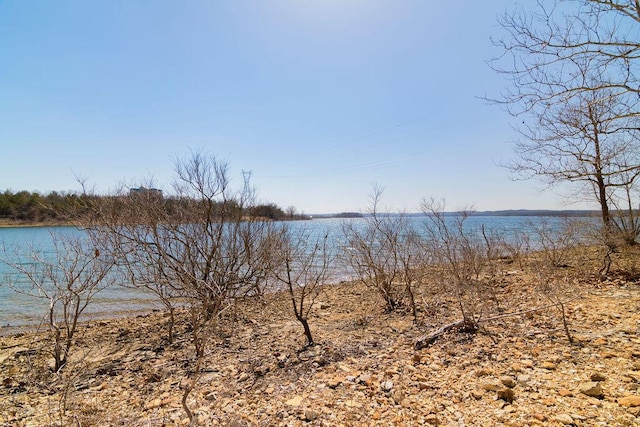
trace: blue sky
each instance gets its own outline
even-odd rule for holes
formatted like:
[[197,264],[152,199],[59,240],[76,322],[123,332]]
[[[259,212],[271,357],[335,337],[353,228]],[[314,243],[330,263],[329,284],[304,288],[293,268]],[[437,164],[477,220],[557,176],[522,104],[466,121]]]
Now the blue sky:
[[231,177],[239,188],[243,182],[242,170],[248,171],[261,199],[312,213],[365,210],[373,184],[385,187],[384,206],[393,210],[416,211],[423,197],[445,198],[450,209],[472,205],[479,210],[519,208],[591,208],[581,203],[567,204],[567,199],[535,181],[513,182],[507,170],[496,165],[512,156],[509,142],[516,136],[510,125],[513,119],[498,107],[488,105],[478,97],[497,94],[508,83],[489,68],[485,62],[497,53],[489,38],[501,34],[496,17],[514,5],[514,1],[348,0],[300,1],[293,0],[85,1],[28,2],[19,0],[0,0],[0,190],[70,191],[79,189],[74,176],[82,176],[100,192],[107,192],[124,182],[133,185],[151,176],[165,190],[173,173],[173,160],[193,150],[203,150],[229,163]]

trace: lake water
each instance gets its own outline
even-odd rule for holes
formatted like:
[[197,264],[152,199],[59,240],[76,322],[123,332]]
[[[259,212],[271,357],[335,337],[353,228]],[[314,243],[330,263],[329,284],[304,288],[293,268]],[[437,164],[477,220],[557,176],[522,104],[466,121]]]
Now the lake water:
[[[41,322],[48,306],[47,301],[20,293],[15,290],[28,287],[26,279],[5,263],[0,262],[0,332],[26,325],[36,325]],[[54,256],[53,239],[62,234],[82,236],[83,232],[73,227],[21,227],[19,228],[0,228],[0,259],[23,263],[33,262],[28,257],[16,256],[16,252],[24,254],[36,250],[44,256]],[[136,310],[150,310],[163,307],[150,293],[121,286],[113,286],[99,293],[87,310],[87,317],[94,318],[112,316]],[[531,230],[533,224],[548,223],[551,228],[563,226],[564,219],[556,217],[496,216],[470,216],[465,224],[472,231],[484,226],[488,233],[495,232],[507,239],[522,231]],[[318,236],[327,234],[335,247],[343,245],[342,225],[347,221],[364,226],[366,220],[357,218],[348,220],[342,219],[328,218],[286,223],[292,227],[303,228]],[[336,263],[333,276],[336,282],[349,276],[349,272],[341,264]],[[409,217],[411,223],[417,227],[421,227],[426,219],[421,217]]]

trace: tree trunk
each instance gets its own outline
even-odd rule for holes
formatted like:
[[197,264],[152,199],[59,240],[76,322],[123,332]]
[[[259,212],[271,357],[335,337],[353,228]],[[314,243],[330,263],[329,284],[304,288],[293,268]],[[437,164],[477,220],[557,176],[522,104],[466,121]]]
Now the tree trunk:
[[298,321],[301,323],[304,329],[304,333],[307,340],[307,344],[308,346],[312,346],[314,345],[314,341],[311,332],[309,324],[307,319],[301,316],[297,316]]

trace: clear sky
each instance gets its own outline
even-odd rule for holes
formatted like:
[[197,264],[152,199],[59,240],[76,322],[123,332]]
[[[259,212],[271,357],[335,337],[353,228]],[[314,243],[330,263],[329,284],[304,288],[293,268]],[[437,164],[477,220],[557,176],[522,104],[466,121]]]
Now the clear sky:
[[514,1],[350,0],[261,0],[45,1],[0,0],[0,190],[71,191],[79,188],[74,176],[81,176],[102,193],[124,182],[133,184],[152,176],[160,188],[167,188],[173,172],[173,160],[193,150],[203,150],[229,163],[233,182],[242,187],[243,171],[248,171],[261,199],[309,213],[363,211],[374,183],[385,187],[384,204],[390,209],[416,211],[423,197],[445,198],[450,209],[473,205],[477,210],[591,208],[583,204],[567,204],[566,199],[535,181],[513,182],[507,170],[496,165],[511,157],[512,117],[478,98],[496,94],[508,83],[489,68],[485,62],[498,53],[489,38],[501,34],[496,17],[515,5]]

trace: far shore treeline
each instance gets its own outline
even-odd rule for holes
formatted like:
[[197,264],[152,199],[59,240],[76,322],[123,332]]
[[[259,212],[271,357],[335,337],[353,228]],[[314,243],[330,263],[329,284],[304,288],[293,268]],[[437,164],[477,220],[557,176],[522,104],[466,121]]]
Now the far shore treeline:
[[[11,224],[19,223],[28,224],[50,224],[63,223],[75,218],[70,218],[70,212],[77,216],[81,211],[80,206],[85,206],[89,200],[96,201],[101,198],[112,197],[53,191],[44,195],[38,192],[4,190],[0,195],[0,223]],[[367,215],[357,212],[345,212],[333,214],[307,215],[298,211],[292,205],[284,209],[274,203],[262,203],[246,208],[247,215],[274,220],[295,220],[317,218],[360,218]],[[598,211],[588,210],[530,210],[516,209],[514,210],[486,211],[474,211],[473,214],[479,216],[542,216],[583,217],[598,216]],[[164,197],[168,208],[178,202],[170,197]],[[423,216],[423,213],[407,214],[408,216]]]
[[[21,191],[15,193],[6,189],[0,196],[0,219],[4,222],[27,223],[31,224],[64,222],[74,219],[78,219],[76,215],[82,215],[82,207],[87,206],[87,202],[94,201],[112,196],[104,196],[69,193],[63,193],[54,191],[47,194],[41,194],[37,192]],[[309,219],[306,215],[296,212],[295,207],[289,207],[285,210],[273,203],[262,203],[246,208],[246,214],[255,217],[259,217],[274,220],[290,220]],[[166,196],[165,200],[168,210],[180,201]],[[75,218],[70,217],[71,213]]]

